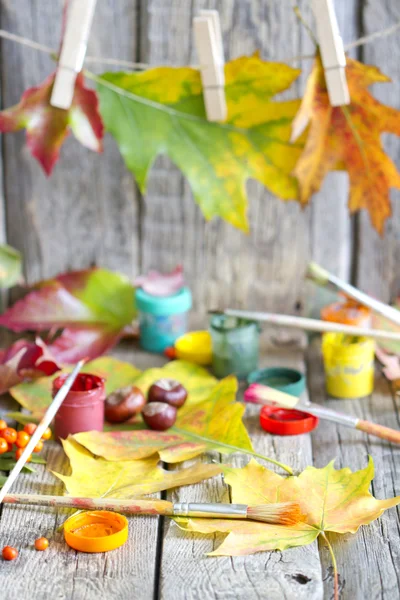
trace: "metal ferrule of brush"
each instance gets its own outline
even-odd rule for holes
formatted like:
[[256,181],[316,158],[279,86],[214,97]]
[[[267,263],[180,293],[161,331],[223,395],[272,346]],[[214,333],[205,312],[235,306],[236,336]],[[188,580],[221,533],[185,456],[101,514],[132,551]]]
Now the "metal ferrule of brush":
[[241,504],[230,504],[208,503],[175,503],[173,506],[173,515],[176,516],[202,517],[215,518],[222,518],[224,517],[234,519],[242,519],[247,517],[247,505]]

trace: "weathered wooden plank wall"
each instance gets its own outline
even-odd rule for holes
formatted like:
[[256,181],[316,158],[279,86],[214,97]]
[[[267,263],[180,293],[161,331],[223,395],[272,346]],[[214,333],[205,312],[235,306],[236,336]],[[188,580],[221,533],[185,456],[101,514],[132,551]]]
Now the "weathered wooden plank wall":
[[[168,159],[159,159],[151,173],[147,198],[141,198],[131,175],[125,168],[114,141],[107,137],[104,155],[91,154],[70,138],[62,150],[62,160],[48,180],[24,147],[24,137],[21,133],[3,136],[3,202],[0,208],[0,225],[8,242],[24,252],[26,277],[29,282],[69,269],[98,264],[133,275],[149,268],[169,269],[183,262],[200,311],[221,301],[231,305],[295,311],[304,295],[303,275],[306,264],[311,257],[343,277],[350,278],[365,289],[386,300],[395,294],[400,283],[395,268],[400,251],[400,209],[396,206],[383,241],[373,231],[365,214],[349,218],[347,211],[348,175],[341,173],[330,174],[321,191],[309,207],[302,211],[296,202],[280,202],[254,181],[249,183],[251,234],[246,236],[221,221],[206,224],[198,208],[193,202],[189,186]],[[226,57],[231,58],[260,49],[263,57],[279,60],[313,51],[307,32],[298,23],[288,0],[99,0],[89,47],[90,54],[157,64],[186,64],[196,62],[191,25],[192,17],[202,8],[218,8],[221,16]],[[62,0],[1,0],[1,27],[56,48],[59,40]],[[43,80],[53,67],[46,55],[1,39],[1,86],[3,107],[17,102],[23,90]],[[345,42],[387,25],[400,18],[399,7],[389,0],[335,0],[340,28]],[[367,61],[376,63],[396,80],[394,84],[382,86],[376,91],[380,99],[400,108],[399,34],[365,47],[359,54]],[[400,144],[391,138],[387,143],[392,158],[399,163]],[[303,62],[304,73],[292,93],[301,94],[310,63]],[[302,0],[298,3],[307,21],[312,22],[309,1]],[[107,68],[99,63],[95,71],[101,72]]]

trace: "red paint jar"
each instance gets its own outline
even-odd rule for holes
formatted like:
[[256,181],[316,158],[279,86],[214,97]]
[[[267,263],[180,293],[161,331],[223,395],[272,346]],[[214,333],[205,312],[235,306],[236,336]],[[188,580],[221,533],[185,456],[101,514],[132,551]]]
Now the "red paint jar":
[[[55,439],[65,439],[70,435],[81,432],[96,430],[102,432],[104,424],[104,403],[106,396],[103,379],[97,376],[88,374],[80,373],[77,377],[71,389],[67,395],[56,415],[54,423],[55,427]],[[53,380],[53,398],[65,381],[68,375],[62,375]]]

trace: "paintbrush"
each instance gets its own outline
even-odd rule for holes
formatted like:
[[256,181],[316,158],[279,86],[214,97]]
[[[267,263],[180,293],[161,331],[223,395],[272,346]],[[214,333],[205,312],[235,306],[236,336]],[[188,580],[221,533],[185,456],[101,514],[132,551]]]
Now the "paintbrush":
[[228,316],[269,323],[273,325],[295,328],[305,330],[321,332],[329,332],[342,333],[348,335],[400,341],[400,333],[356,327],[337,323],[289,315],[234,309],[226,309],[222,310],[213,310],[207,311],[211,314],[221,314]]
[[274,503],[252,506],[241,504],[204,503],[172,503],[168,501],[160,500],[88,498],[22,494],[13,494],[5,496],[3,503],[12,504],[73,508],[78,508],[82,510],[104,510],[121,512],[130,515],[157,515],[171,517],[193,517],[227,519],[245,519],[273,524],[289,526],[304,520],[299,504],[295,502],[288,502]]
[[368,307],[374,312],[379,314],[396,324],[400,326],[400,311],[380,301],[373,298],[332,274],[312,261],[308,266],[308,267],[306,276],[315,283],[321,286],[325,286],[329,284],[335,288],[344,292],[347,296],[352,298],[361,304]]
[[57,393],[42,419],[38,425],[27,445],[24,449],[20,457],[11,471],[0,492],[0,505],[4,498],[18,476],[45,431],[55,416],[71,388],[78,374],[85,362],[85,359],[78,362]]
[[301,411],[306,412],[322,419],[328,420],[355,429],[400,445],[400,431],[383,426],[372,422],[359,419],[353,416],[338,412],[305,400],[300,400],[299,398],[264,385],[255,383],[249,386],[243,395],[246,402],[264,405],[276,404],[290,409],[295,408]]

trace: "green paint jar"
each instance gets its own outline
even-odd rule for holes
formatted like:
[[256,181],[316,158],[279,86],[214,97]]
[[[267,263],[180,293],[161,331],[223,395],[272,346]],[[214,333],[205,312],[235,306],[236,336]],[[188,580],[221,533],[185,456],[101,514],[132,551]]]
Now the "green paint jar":
[[224,315],[215,315],[211,318],[210,327],[210,331],[212,339],[212,369],[214,374],[218,377],[224,377],[231,374],[235,375],[240,379],[244,379],[254,370],[258,368],[259,354],[259,344],[260,328],[257,322]]

